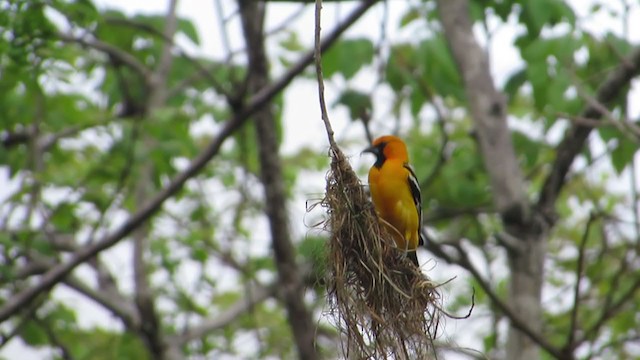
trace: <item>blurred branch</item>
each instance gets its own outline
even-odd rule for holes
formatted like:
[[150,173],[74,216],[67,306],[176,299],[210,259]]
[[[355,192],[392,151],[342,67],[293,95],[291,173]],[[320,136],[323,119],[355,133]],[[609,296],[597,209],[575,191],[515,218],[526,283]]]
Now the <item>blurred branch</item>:
[[[128,299],[121,295],[114,283],[108,284],[100,279],[106,277],[111,277],[101,264],[95,258],[93,262],[93,267],[99,278],[98,284],[99,290],[95,290],[78,278],[74,276],[67,276],[63,281],[65,285],[81,294],[98,303],[122,320],[126,327],[132,331],[138,331],[141,323],[140,318],[132,302]],[[42,274],[57,265],[59,260],[36,253],[30,253],[27,264],[15,273],[13,279],[21,279],[27,276]]]
[[65,285],[99,304],[122,320],[127,329],[133,332],[139,331],[141,324],[141,320],[140,316],[137,312],[132,301],[124,297],[113,289],[105,289],[100,286],[99,290],[93,289],[78,278],[74,276],[70,276],[63,281]]
[[447,245],[453,247],[456,251],[458,256],[454,257],[444,251],[443,246],[444,245],[431,240],[426,247],[430,252],[451,264],[459,265],[468,271],[483,289],[497,309],[507,317],[512,325],[521,331],[557,359],[563,359],[562,353],[539,333],[535,331],[512,310],[507,303],[503,302],[497,294],[472,263],[467,253],[458,241],[448,242]]
[[[105,20],[110,23],[127,26],[139,30],[143,31],[161,39],[165,42],[165,49],[167,44],[170,45],[168,49],[174,48],[178,51],[179,56],[189,61],[194,67],[196,71],[192,76],[186,78],[176,86],[168,90],[165,98],[170,98],[182,91],[185,87],[198,80],[206,79],[216,91],[224,95],[228,96],[222,85],[216,79],[210,69],[208,69],[199,61],[190,55],[175,43],[173,36],[169,36],[168,33],[164,33],[150,25],[139,22],[131,19],[107,17]],[[219,67],[222,65],[216,64],[215,67]]]
[[449,143],[449,137],[446,128],[446,116],[438,101],[440,100],[435,95],[432,90],[422,77],[417,77],[417,83],[421,91],[426,99],[430,99],[433,108],[436,114],[436,123],[441,133],[441,142],[438,154],[437,162],[433,167],[429,175],[425,179],[420,182],[420,188],[425,189],[429,187],[437,177],[437,176],[444,165],[446,161],[446,149]]
[[[567,132],[564,138],[556,149],[556,157],[551,169],[544,183],[536,206],[552,221],[553,217],[555,202],[564,184],[568,172],[575,158],[582,150],[589,134],[594,127],[584,124],[574,124]],[[582,112],[580,118],[593,119],[599,119],[604,115],[600,106],[593,106],[597,104],[603,104],[606,108],[625,88],[640,71],[640,48],[637,48],[613,70],[599,88],[595,97],[595,103],[591,101]]]
[[630,302],[639,290],[640,292],[640,274],[636,273],[633,277],[636,279],[627,290],[621,294],[617,300],[607,304],[605,304],[604,308],[598,319],[592,324],[592,326],[585,330],[583,336],[574,344],[574,348],[586,341],[594,337],[600,330],[604,324],[620,312],[625,305],[630,304],[635,304],[635,302]]
[[49,340],[49,341],[54,347],[59,349],[61,354],[61,358],[65,360],[72,360],[74,359],[68,347],[62,342],[58,336],[55,331],[53,331],[49,322],[49,321],[38,318],[36,314],[33,314],[32,319],[44,332]]
[[300,6],[297,10],[288,15],[285,19],[281,20],[279,24],[266,32],[265,34],[265,38],[272,36],[286,29],[292,25],[290,24],[300,18],[300,17],[305,11],[307,7],[305,6]]
[[462,78],[480,149],[490,179],[495,205],[501,214],[519,223],[525,223],[528,210],[528,202],[525,191],[524,179],[515,154],[510,131],[507,125],[505,97],[495,88],[485,51],[480,47],[473,34],[471,20],[469,16],[469,4],[467,0],[438,0],[437,5],[446,39]]
[[491,207],[489,203],[487,206],[483,206],[471,208],[445,208],[439,207],[432,211],[428,212],[425,216],[424,223],[430,223],[444,220],[448,220],[454,218],[462,216],[474,216],[482,214],[495,214],[496,210]]
[[224,9],[222,5],[222,0],[214,0],[215,12],[217,19],[216,23],[221,27],[219,28],[222,40],[222,46],[226,52],[225,61],[228,65],[232,59],[231,43],[229,35],[227,28],[228,19],[226,19],[223,13]]
[[260,303],[276,294],[278,283],[275,283],[267,287],[256,285],[241,299],[222,312],[203,320],[199,325],[187,330],[181,334],[169,339],[170,344],[178,347],[186,345],[188,342],[199,339],[216,330],[223,328],[231,323]]
[[564,350],[568,352],[572,351],[577,329],[577,322],[580,303],[580,289],[582,281],[584,265],[584,260],[586,245],[588,240],[591,227],[596,218],[594,214],[592,213],[589,218],[579,248],[576,273],[576,283],[574,289],[574,295],[573,299],[574,305],[571,311],[570,326]]
[[600,359],[607,358],[602,355],[606,351],[621,345],[628,344],[635,344],[640,343],[640,334],[636,331],[626,335],[619,335],[606,342],[602,343],[598,343],[598,349],[593,352],[589,353],[584,359],[588,360],[593,359]]
[[[222,127],[218,133],[211,141],[188,165],[183,171],[179,173],[159,192],[152,199],[145,203],[120,226],[111,233],[93,243],[79,249],[70,256],[67,261],[58,264],[45,273],[36,284],[23,290],[7,299],[5,303],[0,307],[0,324],[14,315],[16,311],[30,302],[39,294],[49,290],[64,278],[76,267],[105,249],[112,247],[160,210],[164,202],[180,190],[187,180],[198,174],[211,159],[217,155],[224,141],[240,127],[258,110],[266,104],[291,83],[313,60],[313,51],[309,51],[301,57],[299,61],[290,67],[288,71],[275,81],[252,96],[239,112],[235,113]],[[321,46],[324,51],[337,40],[340,35],[354,23],[373,5],[376,1],[364,1],[336,27],[329,35],[324,37]]]
[[633,141],[640,141],[640,127],[629,121],[617,121],[608,115],[613,115],[606,109],[608,116],[604,119],[594,119],[562,113],[557,114],[558,117],[567,119],[576,124],[594,128],[610,126],[614,127],[620,131],[622,135]]
[[126,65],[141,75],[147,83],[152,79],[153,75],[152,71],[139,61],[132,55],[112,45],[97,39],[91,39],[83,37],[75,37],[74,35],[62,33],[57,33],[57,37],[64,42],[72,43],[76,43],[82,46],[100,51],[105,53],[122,63]]
[[[147,258],[149,247],[151,231],[151,225],[148,221],[139,225],[132,233],[133,247],[132,260],[133,264],[135,289],[134,294],[134,301],[140,317],[141,325],[139,333],[147,347],[150,355],[155,359],[168,359],[167,348],[163,334],[161,319],[156,309],[157,303],[156,295],[149,282],[151,270]],[[172,49],[174,41],[167,41],[163,44],[157,64],[148,82],[150,93],[144,112],[147,117],[144,121],[154,121],[154,113],[159,109],[166,106],[168,78],[173,62]],[[155,169],[152,161],[146,161],[141,163],[134,187],[134,197],[136,204],[142,204],[147,201],[155,187],[153,179]],[[177,6],[178,0],[170,0],[164,22],[163,38],[172,40],[177,30]],[[153,138],[144,132],[141,140],[146,149],[153,147]]]
[[[255,132],[259,149],[260,174],[265,196],[265,210],[269,223],[272,247],[278,276],[278,287],[286,308],[288,320],[300,359],[318,359],[318,354],[315,344],[314,321],[304,301],[304,288],[299,268],[296,262],[296,252],[292,242],[288,219],[289,217],[286,207],[287,202],[283,174],[283,169],[278,149],[277,126],[273,108],[268,105],[254,113]],[[265,11],[264,4],[260,5],[250,0],[239,0],[242,27],[247,49],[249,71],[247,77],[248,92],[253,93],[269,84],[269,65],[267,57],[264,30]]]
[[0,135],[0,145],[6,149],[8,149],[21,144],[27,144],[36,136],[36,145],[40,151],[44,152],[47,151],[61,139],[77,135],[84,130],[94,127],[108,124],[109,121],[100,120],[98,121],[88,121],[83,124],[70,126],[54,133],[46,133],[48,134],[37,133],[34,125],[30,125],[23,129],[12,131],[3,131]]
[[[245,291],[245,296],[241,298],[229,307],[220,312],[202,320],[198,325],[189,329],[185,329],[183,333],[170,338],[168,342],[175,347],[180,347],[186,345],[191,341],[201,339],[210,333],[223,328],[238,320],[239,317],[250,312],[255,306],[272,297],[282,297],[278,282],[277,280],[266,286],[255,283]],[[310,266],[301,266],[301,276],[306,286],[312,286],[316,284],[318,279],[313,276],[313,272]],[[317,329],[322,330],[319,326]],[[329,337],[331,335],[325,334]]]
[[37,299],[29,304],[23,309],[19,310],[22,316],[21,318],[17,320],[14,326],[8,334],[0,333],[0,349],[10,342],[10,340],[20,333],[29,320],[33,317],[36,312],[44,303],[47,298],[46,296],[42,296]]

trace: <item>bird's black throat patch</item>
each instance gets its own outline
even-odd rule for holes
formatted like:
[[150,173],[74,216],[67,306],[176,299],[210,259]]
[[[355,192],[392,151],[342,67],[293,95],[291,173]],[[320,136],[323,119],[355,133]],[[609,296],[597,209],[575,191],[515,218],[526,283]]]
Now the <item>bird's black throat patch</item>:
[[376,161],[374,164],[375,167],[379,169],[381,168],[386,160],[386,158],[384,154],[384,148],[386,144],[387,143],[383,142],[379,144],[375,147],[374,155],[375,153],[376,157]]

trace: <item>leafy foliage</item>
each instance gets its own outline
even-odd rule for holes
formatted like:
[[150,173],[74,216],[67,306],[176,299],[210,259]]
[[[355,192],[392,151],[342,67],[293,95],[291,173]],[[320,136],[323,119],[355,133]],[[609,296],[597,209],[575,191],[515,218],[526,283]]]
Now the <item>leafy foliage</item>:
[[[185,168],[246,102],[247,62],[232,49],[224,56],[205,56],[189,49],[205,47],[205,35],[190,18],[178,18],[171,48],[172,64],[161,87],[165,97],[160,106],[152,102],[159,86],[154,81],[168,39],[164,36],[165,14],[128,12],[96,6],[91,0],[0,0],[0,197],[0,305],[8,304],[15,294],[37,282],[38,276],[116,229]],[[475,136],[463,82],[441,29],[435,1],[406,2],[390,37],[346,36],[338,40],[323,57],[324,76],[334,92],[333,105],[346,107],[351,120],[362,119],[374,134],[393,128],[409,141],[412,161],[421,182],[425,212],[430,232],[467,252],[501,300],[506,297],[508,253],[502,242],[503,222],[493,209],[491,187]],[[213,161],[163,206],[146,226],[147,247],[143,250],[161,337],[175,340],[213,319],[222,319],[246,304],[234,317],[179,345],[177,350],[193,358],[228,356],[266,358],[296,356],[291,330],[278,293],[269,293],[256,303],[244,304],[260,289],[269,289],[277,278],[264,215],[267,206],[262,191],[256,128],[251,120],[224,143]],[[607,110],[572,168],[556,205],[556,225],[547,238],[543,338],[562,349],[572,331],[577,335],[571,355],[610,358],[633,358],[639,355],[630,344],[640,328],[635,306],[640,301],[638,259],[637,184],[630,184],[637,169],[640,121],[628,112],[637,102],[625,87],[621,96],[604,105]],[[571,125],[592,123],[582,115],[611,71],[639,46],[626,34],[605,29],[598,33],[585,26],[591,18],[612,13],[617,26],[628,15],[607,2],[595,2],[586,18],[567,0],[477,0],[471,2],[475,28],[492,50],[492,35],[504,31],[517,32],[513,46],[520,63],[497,85],[506,96],[513,146],[526,179],[528,197],[537,199],[556,154],[556,146]],[[89,260],[62,281],[60,286],[117,319],[117,325],[92,323],[65,291],[42,295],[1,325],[0,348],[18,338],[29,348],[50,350],[52,358],[142,359],[155,357],[142,328],[130,314],[139,313],[129,239]],[[314,234],[292,215],[295,241],[308,289],[306,298],[318,321],[318,340],[324,355],[337,356],[339,336],[323,316],[325,290],[326,233]],[[456,324],[469,329],[475,347],[490,356],[503,350],[505,316],[474,277],[466,276],[447,284],[447,309],[457,313],[470,306],[469,286],[478,290],[473,318]],[[321,194],[323,177],[328,166],[325,144],[317,141],[280,153],[292,213],[301,208],[299,199],[308,198],[311,186]],[[268,34],[269,53],[286,68],[306,50],[303,35],[287,24],[275,36]],[[279,143],[298,135],[291,132],[292,121],[312,121],[306,118],[288,119],[288,110],[305,105],[286,103],[294,89],[272,101]],[[365,147],[359,123],[346,121],[339,138],[348,147]],[[486,315],[490,326],[477,326],[476,314]],[[370,77],[377,77],[373,87],[362,86]],[[503,54],[490,52],[490,61]],[[273,77],[283,70],[274,66]]]

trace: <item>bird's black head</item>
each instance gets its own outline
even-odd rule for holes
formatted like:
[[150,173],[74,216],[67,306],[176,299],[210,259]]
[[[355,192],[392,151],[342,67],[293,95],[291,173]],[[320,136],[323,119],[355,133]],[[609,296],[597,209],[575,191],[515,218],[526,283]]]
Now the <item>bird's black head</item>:
[[384,149],[387,144],[387,142],[382,141],[380,142],[375,142],[369,147],[363,150],[363,153],[368,152],[374,154],[376,157],[376,161],[373,165],[378,168],[382,167],[382,166],[386,159],[384,152]]

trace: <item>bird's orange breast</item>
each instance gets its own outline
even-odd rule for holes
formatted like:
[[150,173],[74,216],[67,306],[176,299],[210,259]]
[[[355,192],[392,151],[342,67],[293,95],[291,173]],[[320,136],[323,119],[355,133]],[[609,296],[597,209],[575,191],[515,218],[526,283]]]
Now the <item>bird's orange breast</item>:
[[413,250],[417,248],[419,240],[418,232],[419,226],[419,216],[414,203],[408,180],[408,175],[403,162],[387,159],[381,168],[372,167],[369,173],[369,182],[372,199],[376,208],[378,215],[396,229],[388,231],[393,235],[397,246],[402,249]]

